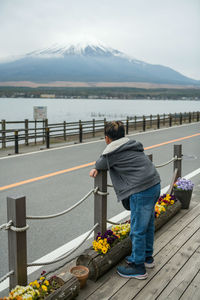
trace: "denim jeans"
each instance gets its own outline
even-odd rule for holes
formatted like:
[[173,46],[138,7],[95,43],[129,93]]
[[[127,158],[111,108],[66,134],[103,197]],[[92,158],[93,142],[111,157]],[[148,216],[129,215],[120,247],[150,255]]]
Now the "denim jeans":
[[155,205],[160,195],[160,183],[150,188],[138,193],[130,195],[131,220],[131,228],[130,235],[132,242],[132,253],[130,257],[132,261],[136,264],[144,264],[146,257],[152,256],[153,254],[154,233]]

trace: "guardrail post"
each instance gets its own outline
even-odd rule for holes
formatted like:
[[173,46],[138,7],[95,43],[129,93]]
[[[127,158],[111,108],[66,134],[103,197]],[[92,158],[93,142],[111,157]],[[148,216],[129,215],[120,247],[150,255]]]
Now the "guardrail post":
[[50,148],[50,130],[47,126],[46,131],[46,148]]
[[93,132],[93,137],[95,137],[95,119],[92,120]]
[[25,119],[25,145],[28,145],[29,144],[28,137],[28,126],[29,128],[28,123],[29,125],[28,121],[29,123],[28,119]]
[[165,126],[165,112],[163,115],[163,126]]
[[66,121],[64,121],[63,124],[64,138],[65,142],[66,140]]
[[197,122],[199,122],[199,111],[197,111]]
[[179,118],[180,123],[179,121],[180,125],[182,125],[182,121],[183,117],[181,112],[179,116],[180,120]]
[[146,129],[146,119],[144,115],[143,116],[143,131],[147,130]]
[[129,130],[129,117],[127,117],[126,122],[126,133],[128,136]]
[[189,112],[189,123],[191,123],[191,112]]
[[80,119],[79,124],[79,142],[82,143],[82,124]]
[[137,116],[134,117],[135,123],[135,131],[137,128]]
[[152,113],[150,116],[150,128],[152,128]]
[[[17,285],[21,285],[26,286],[27,284],[27,244],[26,231],[20,232],[16,232],[8,229],[8,248],[9,270],[14,270],[14,274],[10,276],[10,290]],[[21,197],[15,198],[7,197],[7,215],[8,221],[12,220],[13,226],[18,228],[22,228],[26,226],[26,197]]]
[[[177,178],[180,177],[181,177],[182,171],[182,160],[175,160],[174,163],[174,172],[176,168],[177,170],[178,168],[177,174],[175,180],[175,182]],[[177,158],[182,158],[182,146],[181,144],[179,145],[174,145],[174,157],[177,156]]]
[[6,131],[5,133],[6,129],[6,120],[2,120],[2,148],[6,148]]
[[19,143],[18,138],[18,131],[16,131],[14,132],[15,138],[15,154],[18,154],[19,152],[19,145],[18,141]]
[[160,129],[160,116],[161,115],[157,114],[157,129]]
[[[107,229],[107,195],[100,195],[96,193],[94,195],[94,224],[98,223],[99,224],[95,230],[94,232],[94,236],[96,236],[98,232],[105,233],[105,232]],[[104,171],[100,171],[96,178],[94,180],[94,188],[98,187],[99,192],[103,192],[107,193],[107,172],[105,169]]]
[[169,114],[169,127],[173,126],[172,125],[172,116],[173,115]]

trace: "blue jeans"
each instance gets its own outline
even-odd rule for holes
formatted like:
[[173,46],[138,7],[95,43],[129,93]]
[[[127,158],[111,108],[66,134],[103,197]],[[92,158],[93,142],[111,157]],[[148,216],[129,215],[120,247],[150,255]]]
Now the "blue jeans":
[[144,264],[146,257],[152,256],[153,254],[154,233],[155,205],[160,195],[160,183],[150,188],[138,193],[130,195],[131,222],[131,228],[130,235],[132,242],[132,253],[130,257],[132,261],[136,264]]

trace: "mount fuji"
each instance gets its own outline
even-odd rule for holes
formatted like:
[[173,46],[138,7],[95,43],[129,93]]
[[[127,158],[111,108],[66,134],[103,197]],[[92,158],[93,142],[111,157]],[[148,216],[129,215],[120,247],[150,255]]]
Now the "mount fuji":
[[100,43],[92,44],[86,44],[66,45],[61,46],[57,45],[53,45],[52,47],[28,53],[11,61],[4,62],[0,63],[0,82],[19,81],[28,81],[40,83],[46,83],[58,81],[83,82],[144,82],[160,84],[189,85],[200,85],[199,81],[189,78],[170,68],[165,66],[151,64],[132,58],[125,54],[113,48],[107,47]]

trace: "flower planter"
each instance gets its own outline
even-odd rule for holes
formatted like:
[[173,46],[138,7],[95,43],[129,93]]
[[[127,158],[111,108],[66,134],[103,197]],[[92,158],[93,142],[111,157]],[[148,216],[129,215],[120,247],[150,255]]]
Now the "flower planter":
[[189,209],[191,199],[192,195],[192,191],[194,190],[178,190],[174,189],[173,191],[176,198],[180,200],[182,207],[182,209]]
[[[100,254],[93,250],[93,248],[86,249],[78,258],[76,264],[81,265],[88,267],[89,271],[89,279],[95,281],[121,260],[127,256],[130,255],[132,247],[131,238],[127,237],[121,241],[114,246],[105,254]],[[158,218],[155,219],[155,231],[157,230],[172,218],[181,208],[181,203],[177,200],[173,205],[169,206],[165,213],[161,214]]]
[[69,273],[61,273],[60,275],[56,276],[55,275],[55,280],[61,284],[61,287],[56,290],[52,293],[45,297],[45,300],[52,300],[63,299],[70,300],[75,298],[79,293],[80,288],[80,284],[77,278],[71,274]]
[[180,212],[181,207],[181,203],[178,199],[174,204],[168,207],[165,213],[162,213],[159,217],[155,219],[155,231],[156,231],[171,219],[174,215],[178,213],[179,210]]

